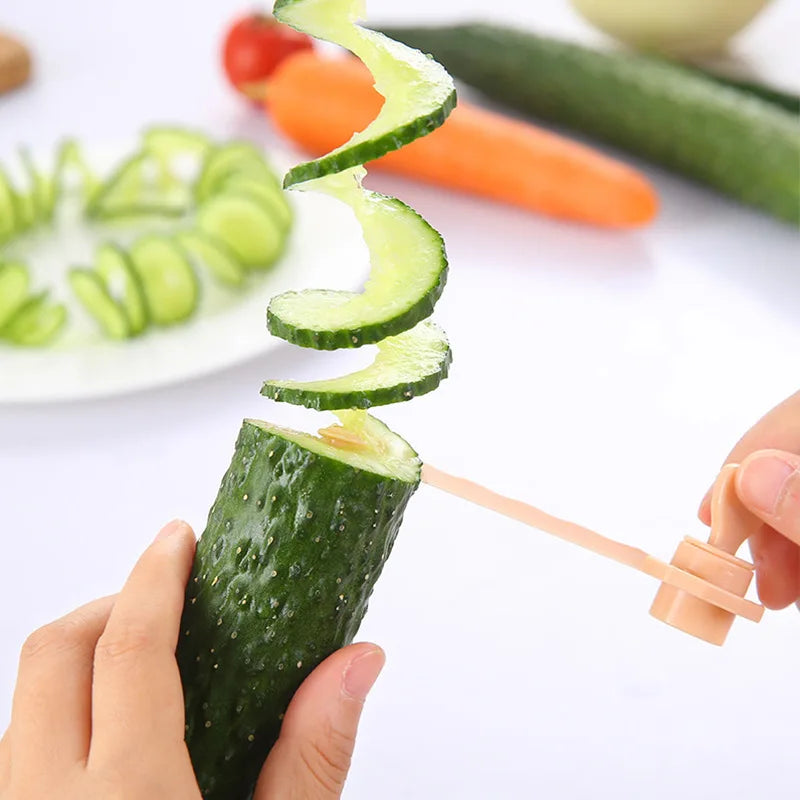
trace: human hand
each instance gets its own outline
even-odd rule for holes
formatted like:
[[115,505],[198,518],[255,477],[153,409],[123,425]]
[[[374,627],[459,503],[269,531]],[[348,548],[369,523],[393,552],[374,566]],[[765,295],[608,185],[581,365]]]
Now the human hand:
[[[750,548],[755,566],[759,597],[767,608],[780,609],[800,599],[800,391],[769,412],[746,433],[729,454],[725,463],[740,463],[736,481],[737,494],[746,507],[765,523],[750,539]],[[710,489],[699,508],[699,518],[710,525]]]
[[[168,524],[140,558],[119,595],[96,600],[30,635],[22,650],[10,726],[0,741],[0,800],[27,800],[56,797],[60,800],[202,800],[184,740],[184,701],[175,652],[185,591],[194,553],[195,537],[188,524],[178,521]],[[306,678],[287,710],[281,733],[261,772],[253,800],[329,800],[339,798],[349,767],[363,701],[384,664],[384,653],[376,646],[364,643],[348,646],[329,657]]]

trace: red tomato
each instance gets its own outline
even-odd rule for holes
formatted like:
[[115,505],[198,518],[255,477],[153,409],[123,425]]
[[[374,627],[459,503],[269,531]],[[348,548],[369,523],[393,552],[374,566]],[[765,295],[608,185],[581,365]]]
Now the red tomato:
[[310,37],[278,22],[269,15],[255,13],[236,20],[226,35],[223,47],[223,58],[224,68],[229,81],[235,88],[254,99],[259,99],[264,83],[280,62],[293,53],[314,47]]

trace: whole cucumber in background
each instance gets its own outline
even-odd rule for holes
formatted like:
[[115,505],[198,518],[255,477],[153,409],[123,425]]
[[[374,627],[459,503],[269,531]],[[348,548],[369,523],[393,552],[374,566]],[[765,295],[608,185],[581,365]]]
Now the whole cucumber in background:
[[451,74],[483,92],[488,97],[513,108],[571,128],[651,160],[797,225],[800,221],[800,118],[777,104],[704,75],[698,70],[644,55],[600,51],[506,27],[479,23],[436,27],[382,27],[389,36],[433,55]]

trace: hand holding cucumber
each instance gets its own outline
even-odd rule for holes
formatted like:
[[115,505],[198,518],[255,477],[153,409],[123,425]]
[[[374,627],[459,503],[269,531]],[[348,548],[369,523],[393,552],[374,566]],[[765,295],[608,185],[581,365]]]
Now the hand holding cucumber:
[[[184,739],[184,701],[175,653],[185,589],[195,549],[195,537],[188,525],[178,521],[168,524],[141,557],[119,595],[96,600],[31,634],[22,651],[10,727],[0,741],[0,800],[53,796],[68,800],[124,796],[133,800],[200,800],[201,796]],[[363,701],[384,663],[383,652],[375,645],[360,643],[339,650],[318,666],[305,680],[287,710],[280,737],[261,772],[253,800],[295,797],[339,798],[346,776]]]
[[[746,433],[729,454],[725,463],[741,463],[736,487],[740,500],[765,523],[758,534],[749,540],[756,569],[759,597],[767,608],[780,609],[800,600],[800,391],[769,412]],[[707,525],[710,521],[710,492],[701,503],[699,517]]]

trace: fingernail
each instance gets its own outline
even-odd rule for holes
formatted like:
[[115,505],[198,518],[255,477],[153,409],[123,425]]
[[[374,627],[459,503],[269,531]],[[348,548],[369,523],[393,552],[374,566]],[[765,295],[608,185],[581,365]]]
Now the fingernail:
[[155,541],[159,541],[167,538],[188,526],[187,523],[179,519],[175,519],[163,527],[156,536]]
[[741,469],[738,478],[738,488],[741,499],[749,506],[755,510],[771,515],[776,511],[785,487],[789,478],[795,470],[794,466],[781,458],[770,455],[764,455],[748,460]]
[[356,656],[345,669],[342,682],[342,690],[344,694],[359,701],[363,702],[377,679],[385,663],[385,653],[380,647],[375,648]]

